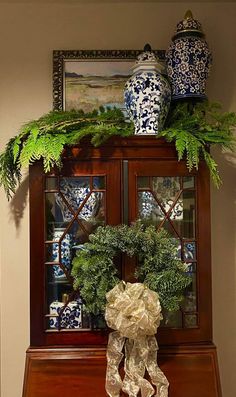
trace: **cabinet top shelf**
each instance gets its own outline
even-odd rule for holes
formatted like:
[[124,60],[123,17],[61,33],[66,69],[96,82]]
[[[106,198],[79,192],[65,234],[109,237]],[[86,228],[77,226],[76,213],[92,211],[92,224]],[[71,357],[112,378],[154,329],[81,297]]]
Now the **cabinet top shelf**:
[[177,159],[177,152],[173,143],[169,143],[163,138],[158,138],[155,136],[140,136],[134,135],[129,137],[113,136],[101,145],[97,147],[94,146],[88,138],[84,139],[78,144],[65,147],[63,154],[63,158],[72,160],[97,158],[136,158],[160,158]]

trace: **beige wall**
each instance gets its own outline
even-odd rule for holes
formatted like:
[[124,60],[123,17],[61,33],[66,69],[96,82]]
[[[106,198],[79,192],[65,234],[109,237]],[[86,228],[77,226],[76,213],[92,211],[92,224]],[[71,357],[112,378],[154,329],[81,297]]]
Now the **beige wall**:
[[[1,149],[23,122],[37,117],[51,109],[52,103],[52,49],[122,49],[141,48],[148,41],[155,48],[166,49],[176,23],[183,15],[187,7],[191,7],[194,13],[202,22],[214,55],[214,65],[208,87],[208,92],[211,99],[222,101],[226,110],[236,110],[236,53],[235,49],[236,29],[236,4],[232,3],[165,3],[137,3],[120,4],[92,4],[72,5],[54,4],[29,5],[0,4],[0,143]],[[0,193],[1,227],[1,319],[2,397],[20,397],[21,393],[24,367],[25,351],[29,344],[29,231],[28,204],[25,200],[27,181],[12,204],[7,203],[3,192]],[[236,393],[235,371],[236,365],[236,276],[235,249],[235,159],[230,155],[222,155],[216,152],[215,156],[219,163],[224,185],[219,191],[212,189],[212,235],[214,314],[214,340],[218,347],[218,352],[224,397],[235,397]],[[26,206],[21,220],[22,208]]]

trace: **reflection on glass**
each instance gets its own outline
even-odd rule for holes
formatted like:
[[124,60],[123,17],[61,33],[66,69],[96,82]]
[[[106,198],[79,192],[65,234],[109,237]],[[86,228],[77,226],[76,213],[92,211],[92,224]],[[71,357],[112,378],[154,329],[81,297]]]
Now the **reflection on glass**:
[[160,224],[161,220],[165,217],[160,207],[157,203],[151,192],[145,191],[138,193],[139,216],[139,218],[144,220],[146,223],[150,223],[156,225]]
[[60,214],[60,210],[56,202],[56,194],[58,193],[46,193],[45,198],[45,206],[46,226],[46,239],[49,240],[53,240],[53,236],[54,228],[57,227],[62,227],[63,223],[60,217],[58,217],[58,214]]
[[188,272],[191,273],[196,272],[196,263],[187,263],[188,267]]
[[46,190],[57,190],[58,188],[58,178],[56,177],[47,177],[46,180]]
[[197,307],[196,302],[196,294],[192,292],[187,292],[189,293],[186,293],[184,306],[183,308],[185,312],[195,312]]
[[162,327],[179,328],[183,327],[182,326],[182,314],[180,310],[178,311],[172,312],[174,311],[167,311],[163,310],[162,312],[163,316],[163,320],[161,324]]
[[197,321],[197,315],[193,314],[185,314],[184,317],[184,326],[187,328],[196,328],[198,324]]
[[174,228],[171,223],[168,219],[166,219],[163,225],[163,227],[171,236],[176,237],[177,235],[177,234]]
[[[148,184],[150,178],[151,184],[152,192],[146,192],[146,201],[149,194],[149,202],[152,195],[152,201],[153,205],[157,205],[164,210],[159,214],[159,219],[164,219],[165,215],[171,210],[170,219],[183,219],[183,204],[182,200],[177,200],[178,195],[180,191],[180,177],[138,177],[138,188],[145,188]],[[148,206],[150,207],[151,202]]]
[[177,194],[180,190],[180,178],[178,177],[153,177],[152,180],[152,188],[155,193],[157,197],[165,206],[167,202],[169,202],[169,204],[174,202]]
[[92,222],[98,223],[99,221],[103,223],[105,222],[104,194],[103,192],[92,192],[86,203],[80,211],[78,216],[83,219]]
[[143,177],[141,176],[137,178],[137,184],[138,188],[149,188],[149,177]]
[[196,247],[195,242],[191,242],[189,241],[184,243],[184,259],[187,261],[195,261],[196,259]]
[[96,190],[96,189],[100,190],[105,189],[105,176],[95,176],[97,177],[93,177],[93,189]]
[[197,308],[196,293],[196,274],[194,273],[191,274],[192,279],[192,283],[187,287],[184,293],[185,298],[182,304],[182,307],[184,311],[192,312],[196,312]]
[[183,191],[184,212],[183,226],[182,233],[182,237],[190,238],[195,237],[195,192],[193,191]]
[[[175,229],[179,235],[184,238],[195,238],[195,200],[194,191],[183,191],[179,199],[176,203],[171,213],[170,218]],[[176,210],[177,216],[174,215]]]
[[185,189],[190,188],[194,188],[194,186],[195,178],[192,176],[186,176],[184,177],[183,178],[183,188]]
[[[171,210],[170,216],[169,214],[170,219],[175,220],[181,221],[183,218],[183,201],[180,199],[176,201],[173,208]],[[170,206],[169,207],[168,211],[173,205],[173,202],[168,202],[167,201],[166,206]]]
[[176,245],[177,249],[177,257],[181,259],[182,255],[181,257],[182,252],[181,239],[175,238],[172,239],[174,244]]

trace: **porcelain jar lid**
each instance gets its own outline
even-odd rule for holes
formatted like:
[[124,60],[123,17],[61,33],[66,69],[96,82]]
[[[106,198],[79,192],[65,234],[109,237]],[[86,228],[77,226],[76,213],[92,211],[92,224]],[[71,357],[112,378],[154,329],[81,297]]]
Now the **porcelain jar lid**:
[[138,56],[136,61],[135,64],[132,69],[134,73],[136,73],[142,71],[154,71],[158,73],[162,73],[163,71],[163,67],[158,58],[154,53],[151,48],[152,47],[148,44],[147,43],[144,47],[144,51],[139,55]]
[[174,36],[171,38],[173,39],[177,38],[179,35],[183,35],[186,34],[186,35],[190,34],[194,34],[201,37],[204,37],[204,33],[203,33],[201,24],[198,20],[193,18],[192,12],[189,9],[185,14],[184,19],[182,20],[177,24]]

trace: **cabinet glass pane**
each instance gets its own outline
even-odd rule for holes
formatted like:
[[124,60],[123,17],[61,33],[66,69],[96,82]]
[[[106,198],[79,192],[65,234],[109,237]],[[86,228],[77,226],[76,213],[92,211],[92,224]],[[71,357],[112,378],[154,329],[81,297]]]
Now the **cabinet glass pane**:
[[187,190],[182,192],[182,199],[184,204],[183,213],[183,221],[182,226],[181,235],[186,238],[191,238],[195,237],[195,191],[187,191]]
[[163,317],[163,321],[162,319],[161,325],[162,327],[173,328],[181,328],[182,326],[182,313],[181,311],[169,312],[164,310],[162,311]]
[[149,179],[151,178],[147,177],[138,177],[138,188],[149,188],[150,186]]
[[[51,331],[66,330],[75,330],[89,328],[91,323],[90,318],[85,312],[83,303],[78,293],[73,292],[73,280],[71,276],[72,261],[77,251],[83,249],[83,244],[88,241],[90,234],[96,230],[97,226],[104,224],[106,218],[105,197],[106,191],[105,176],[80,176],[69,178],[46,178],[45,207],[46,228],[45,233],[45,246],[46,286],[47,284],[46,293],[47,306],[46,321],[46,328]],[[55,191],[56,183],[58,183],[59,191]]]
[[197,299],[196,301],[197,296],[196,283],[196,273],[192,272],[193,273],[188,273],[190,274],[192,279],[192,283],[188,286],[185,292],[185,297],[183,302],[182,303],[182,308],[184,312],[196,312],[197,310]]
[[192,176],[187,176],[183,177],[183,188],[185,189],[190,188],[194,188],[195,178]]
[[105,189],[105,176],[101,176],[97,177],[93,177],[93,189],[96,190]]
[[164,219],[165,215],[161,208],[158,204],[151,192],[148,191],[138,192],[139,213],[138,217],[144,221],[147,224],[159,225],[163,219]]
[[181,306],[181,310],[175,313],[167,312],[163,312],[164,318],[161,326],[177,328],[197,326],[197,299],[196,276],[197,264],[196,241],[196,235],[195,231],[196,227],[195,213],[196,209],[195,188],[195,177],[191,176],[185,176],[181,177],[177,176],[137,176],[138,217],[146,224],[153,224],[158,230],[164,227],[177,243],[177,251],[176,255],[188,264],[188,272],[192,279],[191,284],[184,293],[184,299]]
[[196,246],[195,242],[187,241],[189,242],[184,242],[184,260],[187,261],[195,261],[196,259]]
[[196,328],[198,325],[198,316],[195,314],[186,314],[184,317],[184,324],[185,328]]
[[58,190],[58,178],[56,177],[47,177],[46,180],[46,190]]
[[166,211],[171,207],[174,202],[176,198],[176,196],[180,190],[180,178],[178,177],[153,177],[152,180],[152,189],[156,196],[165,207]]

